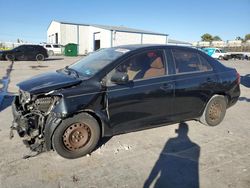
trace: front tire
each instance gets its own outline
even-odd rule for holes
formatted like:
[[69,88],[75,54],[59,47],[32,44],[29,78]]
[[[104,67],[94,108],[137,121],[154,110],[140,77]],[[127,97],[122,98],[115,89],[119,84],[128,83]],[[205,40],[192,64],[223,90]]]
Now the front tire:
[[209,101],[207,104],[202,116],[200,119],[200,122],[206,125],[211,126],[215,126],[221,123],[225,116],[226,112],[227,105],[227,101],[225,97],[226,96],[218,95],[214,95]]
[[99,140],[100,136],[100,128],[98,122],[93,117],[88,114],[84,113],[80,114],[78,114],[74,116],[64,120],[62,122],[56,129],[52,137],[52,143],[53,147],[59,155],[65,158],[72,159],[81,157],[91,152],[96,146]]

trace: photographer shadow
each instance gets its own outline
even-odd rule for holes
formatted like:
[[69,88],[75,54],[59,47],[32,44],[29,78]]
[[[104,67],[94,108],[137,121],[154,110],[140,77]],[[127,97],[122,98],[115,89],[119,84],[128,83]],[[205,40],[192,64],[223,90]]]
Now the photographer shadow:
[[163,187],[164,188],[198,188],[199,186],[199,165],[200,147],[196,143],[192,142],[188,136],[188,124],[184,123],[180,123],[179,128],[175,131],[178,135],[177,137],[169,139],[165,145],[160,155],[158,160],[155,164],[149,176],[144,184],[144,188],[153,187],[151,184],[155,181],[154,187],[159,188]]

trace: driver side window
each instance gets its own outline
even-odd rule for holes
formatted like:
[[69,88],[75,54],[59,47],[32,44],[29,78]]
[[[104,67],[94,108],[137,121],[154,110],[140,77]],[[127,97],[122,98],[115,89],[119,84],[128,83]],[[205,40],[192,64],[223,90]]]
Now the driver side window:
[[112,75],[116,72],[120,72],[125,73],[127,74],[130,81],[133,80],[146,79],[155,77],[162,76],[165,74],[165,64],[164,60],[163,51],[161,50],[150,50],[131,57],[126,60],[113,70],[107,75],[107,85],[114,85],[111,81],[111,79]]

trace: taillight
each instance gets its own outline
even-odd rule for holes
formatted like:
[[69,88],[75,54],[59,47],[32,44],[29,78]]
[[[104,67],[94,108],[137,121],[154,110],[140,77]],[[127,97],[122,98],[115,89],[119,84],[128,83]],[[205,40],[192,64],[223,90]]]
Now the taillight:
[[240,75],[237,71],[236,73],[237,77],[237,83],[239,86],[240,82]]

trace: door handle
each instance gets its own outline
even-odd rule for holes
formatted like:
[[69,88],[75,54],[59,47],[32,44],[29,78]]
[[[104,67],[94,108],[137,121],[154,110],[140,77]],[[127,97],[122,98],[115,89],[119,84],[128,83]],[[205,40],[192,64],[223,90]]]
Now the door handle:
[[210,78],[207,78],[207,82],[210,83],[214,81]]
[[160,88],[163,90],[168,90],[173,88],[173,85],[171,84],[163,84]]

